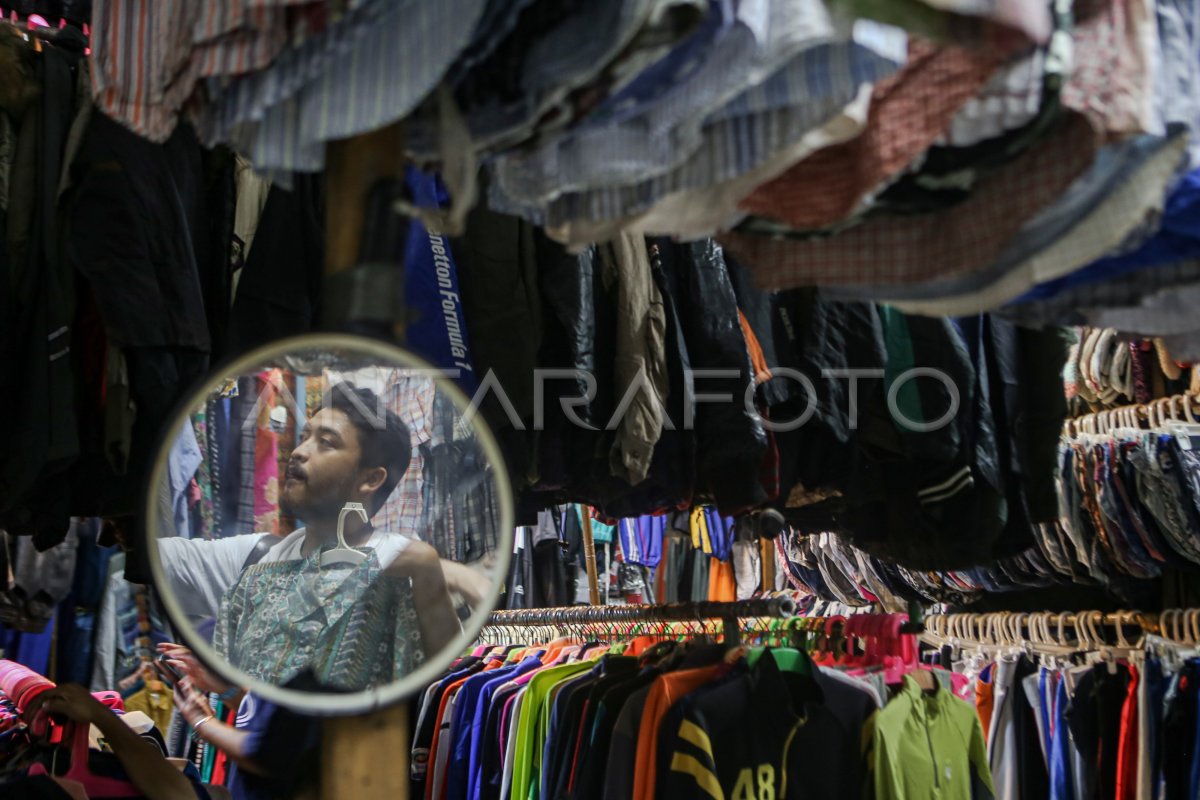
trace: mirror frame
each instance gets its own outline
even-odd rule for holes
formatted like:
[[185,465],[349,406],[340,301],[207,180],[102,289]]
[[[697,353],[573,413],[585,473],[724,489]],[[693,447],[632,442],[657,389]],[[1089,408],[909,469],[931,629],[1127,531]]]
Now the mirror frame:
[[472,414],[472,428],[489,462],[494,466],[495,489],[499,499],[499,528],[496,544],[497,559],[493,569],[494,582],[483,602],[462,624],[462,633],[442,652],[428,657],[418,669],[387,685],[356,692],[313,692],[290,689],[253,678],[218,655],[214,647],[198,635],[167,584],[157,545],[160,531],[156,487],[166,478],[170,449],[199,400],[206,397],[228,374],[239,375],[300,349],[338,349],[365,356],[377,356],[379,366],[422,370],[432,376],[436,391],[446,392],[465,415],[471,407],[464,391],[442,370],[398,345],[358,335],[341,333],[312,333],[276,340],[209,369],[206,379],[189,389],[184,400],[177,404],[171,421],[160,437],[157,454],[144,491],[145,542],[153,586],[171,626],[204,665],[226,681],[291,710],[321,716],[341,716],[359,714],[397,703],[425,688],[474,642],[496,605],[509,573],[514,541],[514,502],[507,468],[494,435],[478,410]]

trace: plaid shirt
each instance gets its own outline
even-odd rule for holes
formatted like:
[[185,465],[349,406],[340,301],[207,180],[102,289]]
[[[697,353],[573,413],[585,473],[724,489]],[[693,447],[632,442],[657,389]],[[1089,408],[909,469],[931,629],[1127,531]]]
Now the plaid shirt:
[[[988,86],[1011,51],[966,49],[953,46],[937,48],[925,42],[911,40],[909,62],[894,76],[876,86],[870,120],[863,137],[813,155],[753,194],[741,205],[745,211],[782,221],[798,229],[822,230],[857,212],[869,194],[908,166],[947,129],[957,112]],[[1154,20],[1126,10],[1122,2],[1081,3],[1076,12],[1082,20],[1072,29],[1073,69],[1061,93],[1063,106],[1086,114],[1104,131],[1121,134],[1139,132],[1162,133],[1162,126],[1149,110],[1154,93],[1148,62],[1155,46],[1148,35]]]
[[781,288],[809,285],[901,285],[965,274],[994,260],[1026,221],[1057,198],[1093,161],[1100,135],[1085,117],[1071,113],[1046,139],[1010,163],[984,178],[968,199],[942,213],[868,219],[863,224],[829,238],[793,241],[729,233],[720,241],[736,258],[752,266],[757,280],[764,287]]
[[980,91],[1009,54],[1003,51],[970,49],[954,46],[938,47],[918,39],[909,39],[909,60],[896,74],[876,84],[867,131],[857,139],[827,149],[803,161],[750,195],[741,205],[744,211],[780,220],[800,229],[821,229],[850,216],[868,195],[887,179],[908,166],[942,134],[960,106]]
[[1036,284],[1060,278],[1115,250],[1148,221],[1158,219],[1164,206],[1168,186],[1185,160],[1186,136],[1181,135],[1168,142],[1104,195],[1094,207],[1065,234],[998,276],[984,288],[970,291],[960,296],[911,301],[898,301],[893,304],[909,313],[958,316],[978,313],[999,307],[1024,293]]
[[[906,37],[902,31],[870,22],[857,23],[849,38],[842,31],[822,0],[801,0],[797,2],[739,3],[731,29],[691,55],[701,63],[694,71],[682,64],[683,79],[662,80],[669,89],[634,115],[614,114],[597,124],[585,117],[577,127],[530,148],[500,155],[495,161],[496,181],[515,202],[539,204],[565,192],[642,182],[681,166],[699,146],[705,127],[723,119],[740,118],[756,111],[806,104],[830,94],[853,93],[854,86],[836,92],[850,76],[839,64],[838,49],[850,52],[858,46],[902,61]],[[786,83],[780,79],[791,71],[793,77]]]
[[[1164,132],[1162,120],[1156,116],[1154,105],[1156,94],[1152,64],[1159,56],[1154,8],[1138,2],[1106,2],[1099,5],[1095,13],[1078,23],[1071,34],[1074,41],[1072,72],[1062,91],[1062,102],[1066,107],[1083,111],[1101,122],[1105,130],[1121,135],[1143,133],[1160,135]],[[1076,13],[1080,18],[1083,12],[1077,7]]]
[[373,524],[378,529],[424,539],[420,525],[423,511],[423,487],[425,480],[425,469],[422,448],[431,438],[431,417],[435,388],[432,379],[407,377],[396,374],[385,391],[384,400],[388,408],[399,416],[410,431],[412,456],[409,467],[383,506],[373,518]]
[[492,468],[480,446],[472,437],[454,438],[461,427],[462,416],[446,395],[436,392],[430,414],[430,428],[435,434],[423,447],[425,478],[422,488],[423,505],[420,526],[423,540],[433,545],[442,557],[461,563],[474,563],[496,550],[499,506]]

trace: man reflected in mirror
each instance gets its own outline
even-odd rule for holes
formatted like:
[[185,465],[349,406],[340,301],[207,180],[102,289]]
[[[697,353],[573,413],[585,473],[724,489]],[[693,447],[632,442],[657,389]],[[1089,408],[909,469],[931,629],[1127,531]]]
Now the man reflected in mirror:
[[[450,592],[477,603],[482,599],[487,580],[472,568],[440,559],[434,547],[409,537],[376,529],[355,514],[346,514],[343,533],[347,545],[370,555],[371,561],[362,568],[321,567],[321,555],[337,545],[338,519],[346,503],[361,503],[372,517],[384,503],[410,465],[411,447],[409,429],[368,390],[343,383],[333,385],[320,409],[308,420],[290,457],[279,498],[281,509],[304,525],[283,539],[255,534],[204,541],[169,536],[158,541],[163,570],[183,610],[196,620],[217,616],[217,649],[270,661],[278,654],[257,652],[275,641],[268,625],[327,626],[315,635],[341,641],[347,632],[377,630],[363,625],[361,605],[381,602],[378,594],[364,593],[357,617],[340,605],[362,590],[360,575],[369,575],[372,583],[411,587],[411,632],[398,623],[397,636],[415,644],[424,656],[441,652],[462,631]],[[254,669],[233,659],[236,666],[277,683],[287,681],[295,664],[263,663]],[[328,662],[330,653],[318,654]]]

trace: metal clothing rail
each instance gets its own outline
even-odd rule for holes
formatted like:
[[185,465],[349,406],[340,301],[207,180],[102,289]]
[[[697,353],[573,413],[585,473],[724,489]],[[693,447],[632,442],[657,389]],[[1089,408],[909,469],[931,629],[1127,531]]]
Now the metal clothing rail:
[[683,621],[714,619],[734,619],[764,617],[782,618],[796,616],[796,603],[791,597],[773,597],[730,602],[692,602],[658,605],[594,606],[580,606],[498,611],[492,613],[486,625],[499,627],[540,626]]
[[658,605],[597,606],[579,606],[493,612],[485,628],[529,627],[542,626],[569,628],[611,624],[627,624],[721,620],[722,638],[727,647],[741,644],[741,626],[738,620],[754,618],[784,618],[796,616],[797,608],[795,601],[789,597],[772,597],[730,602],[692,602]]

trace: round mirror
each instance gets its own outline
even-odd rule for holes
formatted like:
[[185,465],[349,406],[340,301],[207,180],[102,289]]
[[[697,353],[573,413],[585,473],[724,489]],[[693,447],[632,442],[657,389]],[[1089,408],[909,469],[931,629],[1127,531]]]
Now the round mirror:
[[166,611],[184,642],[227,683],[295,709],[326,714],[354,713],[399,699],[429,682],[472,642],[497,600],[512,552],[513,516],[509,486],[495,440],[449,375],[396,347],[356,336],[323,334],[292,338],[266,346],[219,369],[184,405],[165,437],[153,469],[146,504],[149,562]]

